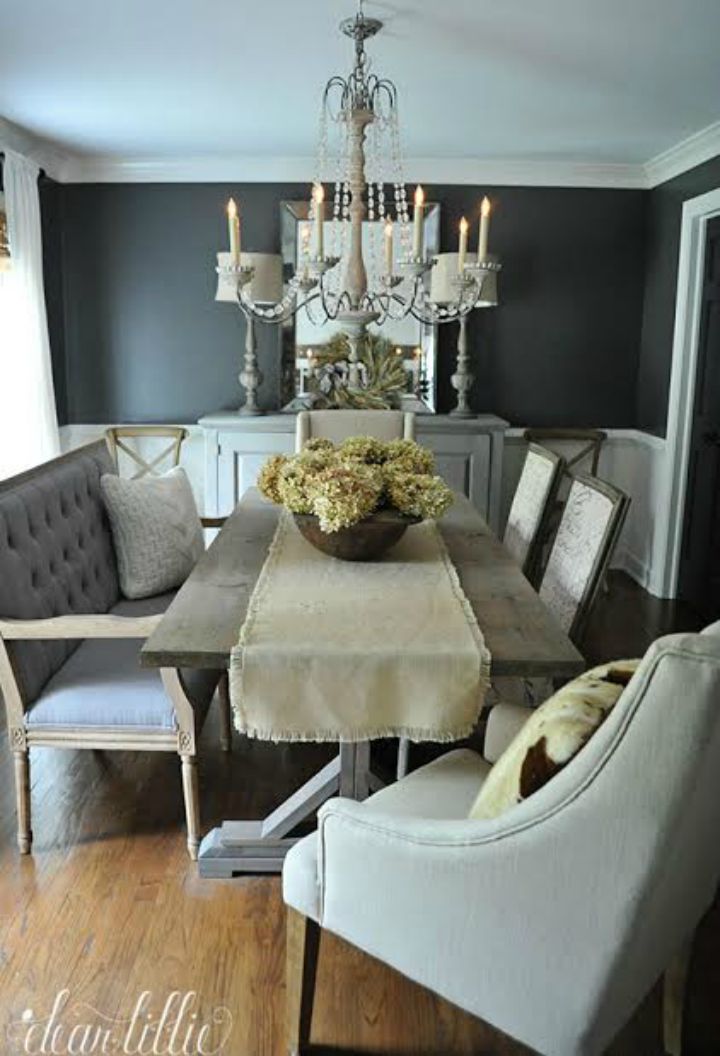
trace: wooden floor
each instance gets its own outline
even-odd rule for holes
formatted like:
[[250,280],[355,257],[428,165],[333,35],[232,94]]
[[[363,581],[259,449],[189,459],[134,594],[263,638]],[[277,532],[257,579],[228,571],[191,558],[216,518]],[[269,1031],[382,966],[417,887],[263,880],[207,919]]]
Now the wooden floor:
[[[4,739],[0,761],[0,1052],[24,1052],[11,1038],[23,1037],[28,1024],[49,1016],[56,993],[67,989],[69,1005],[58,1018],[60,1025],[113,1023],[100,1017],[128,1021],[142,992],[150,992],[142,1013],[157,1017],[173,991],[197,994],[182,1023],[183,1032],[219,1018],[205,1040],[204,1051],[239,1056],[272,1056],[282,1053],[284,924],[279,878],[249,878],[226,882],[200,881],[185,852],[179,768],[173,756],[40,750],[32,760],[35,854],[20,860],[14,847],[14,812],[10,761]],[[331,936],[323,937],[313,1037],[319,1053],[354,1052],[519,1055],[528,1051]],[[236,739],[231,758],[219,752],[217,718],[212,714],[201,740],[201,793],[206,827],[227,816],[262,816],[285,789],[289,792],[329,755],[326,749],[306,746],[276,747]],[[609,594],[600,600],[584,649],[591,661],[638,654],[653,637],[670,629],[694,629],[693,615],[649,598],[623,576],[614,576]],[[713,911],[701,930],[692,969],[687,1046],[690,1056],[720,1053],[720,959],[717,955],[720,913]],[[655,1056],[661,1052],[657,993],[652,993],[613,1047],[613,1056]],[[188,1048],[152,1047],[151,1032],[142,1046],[135,1026],[135,1048],[116,1050],[147,1054],[198,1051],[191,1036]],[[119,1038],[129,1027],[125,1023],[114,1028]]]

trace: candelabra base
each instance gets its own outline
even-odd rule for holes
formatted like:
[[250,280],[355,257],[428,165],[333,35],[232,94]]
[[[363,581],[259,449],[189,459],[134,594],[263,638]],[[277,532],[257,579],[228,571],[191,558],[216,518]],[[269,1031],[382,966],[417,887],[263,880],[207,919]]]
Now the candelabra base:
[[478,413],[471,410],[465,410],[457,407],[449,412],[449,416],[451,417],[463,419],[473,419],[479,417]]
[[244,417],[261,416],[265,414],[265,410],[254,407],[243,405],[237,410],[237,414]]

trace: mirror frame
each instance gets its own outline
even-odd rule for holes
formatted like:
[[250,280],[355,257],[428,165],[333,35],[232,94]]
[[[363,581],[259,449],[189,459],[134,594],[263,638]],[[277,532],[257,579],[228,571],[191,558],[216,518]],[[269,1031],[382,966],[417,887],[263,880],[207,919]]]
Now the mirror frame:
[[[298,251],[298,238],[299,224],[309,220],[309,202],[305,200],[281,200],[280,205],[280,233],[284,283],[288,282],[295,270]],[[284,407],[296,397],[296,317],[293,315],[282,323],[281,332],[280,391],[281,407]],[[438,325],[428,325],[418,322],[419,334],[418,343],[426,349],[426,355],[432,358],[433,367],[432,386],[425,399],[432,414],[437,412]],[[434,258],[440,251],[440,202],[426,202],[425,229],[425,247],[427,255]]]

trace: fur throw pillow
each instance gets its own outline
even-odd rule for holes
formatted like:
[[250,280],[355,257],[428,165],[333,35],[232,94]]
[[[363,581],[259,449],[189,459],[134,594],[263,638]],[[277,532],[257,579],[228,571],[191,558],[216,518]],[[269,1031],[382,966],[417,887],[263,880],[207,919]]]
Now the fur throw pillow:
[[590,670],[567,684],[531,713],[528,720],[491,769],[470,812],[470,818],[484,819],[497,817],[542,787],[575,756],[596,730],[616,703],[639,664],[639,660],[626,660],[603,665]]

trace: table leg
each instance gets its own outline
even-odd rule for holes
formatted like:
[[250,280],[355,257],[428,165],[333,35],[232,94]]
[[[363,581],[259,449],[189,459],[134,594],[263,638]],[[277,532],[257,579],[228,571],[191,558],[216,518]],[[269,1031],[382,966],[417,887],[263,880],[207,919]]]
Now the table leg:
[[338,755],[282,803],[264,819],[255,821],[225,821],[202,840],[198,857],[200,876],[210,878],[228,878],[245,873],[272,873],[281,871],[285,855],[297,840],[288,834],[303,820],[314,814],[327,799],[336,794],[360,800],[367,798],[370,789],[380,787],[379,779],[370,772],[370,742],[340,743]]

